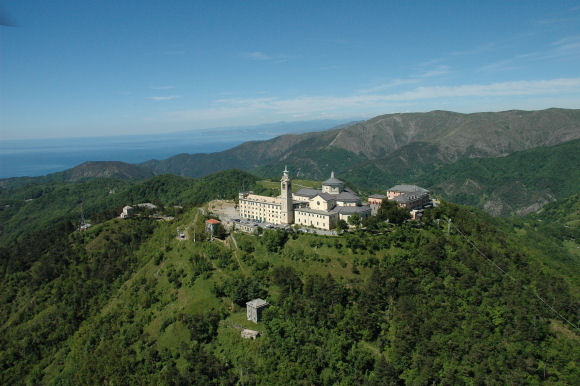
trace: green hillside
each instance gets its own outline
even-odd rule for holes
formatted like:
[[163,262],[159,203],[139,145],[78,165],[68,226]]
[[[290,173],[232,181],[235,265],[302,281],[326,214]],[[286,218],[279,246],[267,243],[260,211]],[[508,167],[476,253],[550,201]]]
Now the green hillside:
[[[79,235],[66,222],[39,231],[1,250],[0,315],[0,382],[4,384],[45,383],[68,384],[211,384],[376,384],[541,383],[573,384],[579,377],[580,333],[548,309],[535,295],[540,295],[572,323],[578,326],[578,286],[570,275],[547,264],[543,246],[529,245],[527,235],[512,232],[511,224],[465,207],[446,204],[427,212],[424,224],[409,223],[399,226],[370,221],[365,228],[337,238],[266,231],[263,236],[235,234],[238,250],[230,242],[203,240],[203,217],[195,207],[170,222],[154,222],[146,218],[108,220]],[[271,305],[258,325],[245,321],[244,302],[255,297],[266,298]],[[255,341],[242,339],[236,325],[259,330],[263,335]],[[460,230],[507,275],[481,256],[456,229]],[[175,228],[187,229],[188,241],[175,239]],[[445,224],[451,216],[454,226],[448,236]]]
[[498,158],[472,159],[460,160],[453,164],[445,166],[415,179],[416,182],[452,201],[479,207],[494,215],[526,214],[540,209],[544,204],[557,199],[563,199],[577,192],[580,185],[580,141],[576,140],[551,147],[542,147],[515,153],[505,157]]
[[56,181],[46,182],[44,178],[32,179],[26,184],[21,181],[11,187],[0,190],[0,245],[61,220],[71,221],[78,224],[81,214],[81,202],[84,202],[84,211],[88,222],[99,222],[103,219],[118,216],[123,206],[148,202],[152,202],[161,207],[166,206],[168,211],[174,211],[173,206],[197,205],[215,198],[234,198],[243,187],[252,188],[258,178],[246,173],[235,170],[228,170],[198,179],[168,175],[161,175],[142,181],[126,181],[110,178],[93,178],[70,182]]

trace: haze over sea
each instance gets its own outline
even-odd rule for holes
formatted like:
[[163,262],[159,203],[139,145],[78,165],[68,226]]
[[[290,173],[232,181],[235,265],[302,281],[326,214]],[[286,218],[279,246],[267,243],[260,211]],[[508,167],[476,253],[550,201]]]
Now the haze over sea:
[[346,121],[319,120],[317,121],[294,122],[288,123],[284,122],[237,128],[220,128],[150,135],[132,136],[36,139],[16,140],[0,140],[0,178],[21,177],[27,176],[31,177],[40,176],[69,169],[87,161],[121,161],[131,163],[138,163],[153,159],[164,159],[180,153],[209,153],[225,150],[249,140],[266,140],[282,134],[324,130]]

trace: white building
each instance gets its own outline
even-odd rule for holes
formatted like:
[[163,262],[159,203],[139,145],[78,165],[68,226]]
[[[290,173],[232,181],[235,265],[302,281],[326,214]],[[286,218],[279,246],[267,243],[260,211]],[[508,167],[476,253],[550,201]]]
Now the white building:
[[349,217],[356,213],[362,218],[370,216],[371,210],[369,206],[362,206],[360,197],[348,189],[344,188],[344,183],[336,178],[333,171],[331,177],[322,183],[322,189],[302,188],[292,194],[292,183],[286,168],[281,181],[281,195],[275,198],[257,195],[250,193],[240,193],[239,200],[239,210],[241,216],[249,219],[276,224],[298,224],[328,230],[334,228],[341,219],[347,221]]

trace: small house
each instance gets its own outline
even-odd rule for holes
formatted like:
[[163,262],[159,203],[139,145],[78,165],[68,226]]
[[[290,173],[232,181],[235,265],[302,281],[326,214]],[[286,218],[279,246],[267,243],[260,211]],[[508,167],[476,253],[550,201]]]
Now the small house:
[[213,219],[209,219],[205,221],[206,225],[206,230],[213,235],[215,231],[221,222],[219,220]]
[[247,309],[247,320],[253,321],[254,323],[258,323],[261,318],[262,311],[270,305],[263,299],[257,298],[246,303]]

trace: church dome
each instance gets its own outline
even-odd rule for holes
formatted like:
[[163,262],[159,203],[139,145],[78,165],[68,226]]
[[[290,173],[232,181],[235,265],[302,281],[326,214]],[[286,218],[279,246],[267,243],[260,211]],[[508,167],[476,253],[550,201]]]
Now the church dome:
[[322,185],[325,186],[341,186],[344,184],[343,181],[340,180],[334,177],[334,171],[331,172],[331,177],[323,182]]

